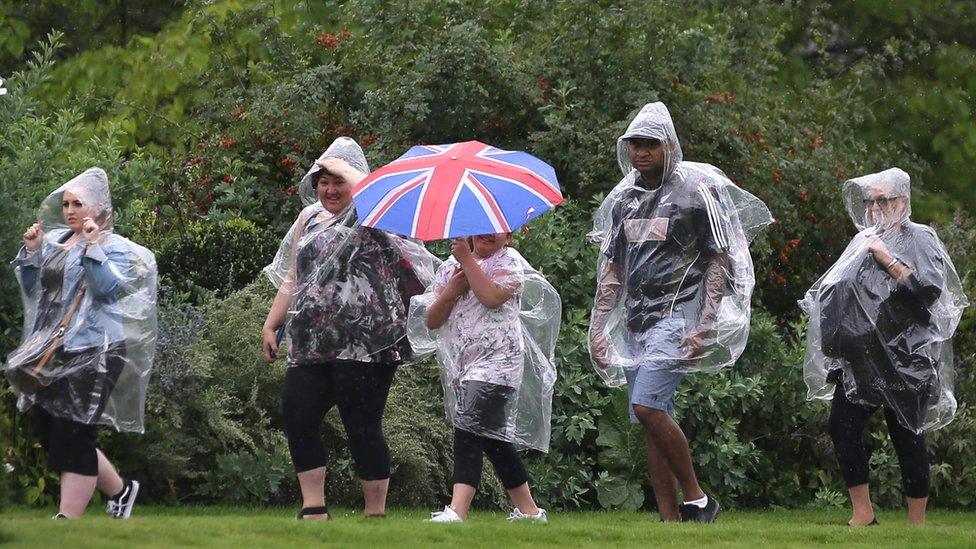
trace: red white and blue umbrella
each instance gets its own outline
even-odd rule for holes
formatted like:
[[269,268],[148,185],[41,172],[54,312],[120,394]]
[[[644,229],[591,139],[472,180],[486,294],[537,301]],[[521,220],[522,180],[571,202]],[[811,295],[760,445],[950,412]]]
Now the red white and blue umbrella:
[[563,199],[554,169],[543,161],[525,152],[503,150],[474,140],[455,144],[414,146],[396,160],[374,171],[352,190],[359,220],[363,225],[423,240],[431,240],[487,234],[511,232],[560,203]]

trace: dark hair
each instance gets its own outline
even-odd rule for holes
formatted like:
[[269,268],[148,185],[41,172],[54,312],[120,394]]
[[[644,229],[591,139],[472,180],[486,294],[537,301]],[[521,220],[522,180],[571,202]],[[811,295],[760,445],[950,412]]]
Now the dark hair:
[[335,174],[328,172],[326,169],[322,168],[313,174],[313,178],[314,178],[312,186],[314,190],[318,185],[319,180],[324,177],[330,177],[338,179],[341,181],[345,181],[341,177]]

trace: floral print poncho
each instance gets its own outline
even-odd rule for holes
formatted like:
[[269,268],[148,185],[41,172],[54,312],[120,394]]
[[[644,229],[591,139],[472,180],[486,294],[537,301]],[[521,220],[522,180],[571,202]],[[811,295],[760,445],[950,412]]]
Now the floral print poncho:
[[424,292],[424,269],[433,268],[425,264],[434,258],[419,245],[391,234],[357,225],[355,209],[350,208],[347,212],[324,220],[319,216],[311,216],[299,241],[295,258],[295,291],[290,314],[289,339],[289,365],[311,364],[338,360],[383,363],[399,363],[411,360],[413,354],[406,336],[405,325],[410,297]]

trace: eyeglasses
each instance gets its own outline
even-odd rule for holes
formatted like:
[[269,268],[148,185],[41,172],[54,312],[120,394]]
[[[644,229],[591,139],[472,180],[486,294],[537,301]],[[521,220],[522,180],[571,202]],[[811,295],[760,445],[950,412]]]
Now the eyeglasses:
[[879,197],[874,199],[863,199],[864,206],[869,208],[876,203],[879,207],[885,208],[889,203],[892,203],[897,197]]

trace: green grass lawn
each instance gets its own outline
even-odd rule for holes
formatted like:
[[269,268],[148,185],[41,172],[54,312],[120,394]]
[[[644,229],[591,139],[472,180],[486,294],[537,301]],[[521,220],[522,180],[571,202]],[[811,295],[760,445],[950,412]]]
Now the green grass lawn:
[[904,512],[879,513],[880,526],[854,529],[846,526],[847,512],[840,509],[820,510],[725,512],[714,525],[657,523],[656,515],[645,513],[606,512],[552,513],[550,525],[506,523],[504,512],[474,512],[465,524],[424,524],[428,510],[405,509],[393,510],[387,519],[364,519],[357,511],[335,510],[332,522],[300,522],[294,519],[292,509],[257,509],[214,507],[191,507],[175,508],[142,506],[129,521],[112,520],[93,507],[84,519],[70,522],[50,520],[54,510],[11,508],[0,515],[0,540],[19,545],[70,548],[78,547],[185,546],[267,547],[315,544],[424,547],[442,544],[469,547],[544,546],[580,547],[604,546],[617,547],[671,545],[696,546],[806,546],[833,543],[866,547],[976,547],[976,512],[933,511],[929,515],[929,524],[923,527],[907,527]]

